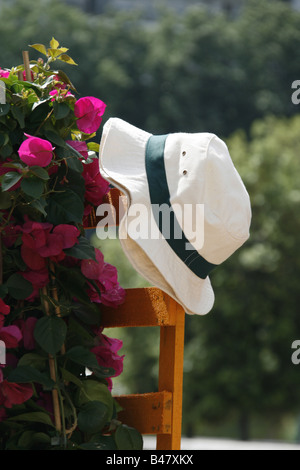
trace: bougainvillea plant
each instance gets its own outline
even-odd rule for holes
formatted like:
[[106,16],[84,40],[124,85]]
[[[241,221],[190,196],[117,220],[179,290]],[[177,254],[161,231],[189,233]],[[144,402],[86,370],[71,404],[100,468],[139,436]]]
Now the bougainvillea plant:
[[112,379],[123,371],[123,356],[118,354],[123,342],[104,335],[101,323],[101,305],[116,307],[124,301],[125,292],[119,284],[117,268],[105,262],[102,252],[94,248],[87,235],[85,223],[91,211],[98,206],[110,188],[99,172],[98,159],[99,144],[93,140],[100,126],[106,105],[100,99],[93,97],[77,97],[77,92],[66,74],[51,65],[60,61],[77,65],[53,37],[48,48],[41,44],[31,45],[46,57],[30,62],[30,73],[24,64],[8,69],[0,69],[0,79],[6,90],[5,102],[0,105],[0,334],[0,450],[100,449],[139,449],[142,445],[142,439],[138,432],[118,420],[118,406],[112,394]]

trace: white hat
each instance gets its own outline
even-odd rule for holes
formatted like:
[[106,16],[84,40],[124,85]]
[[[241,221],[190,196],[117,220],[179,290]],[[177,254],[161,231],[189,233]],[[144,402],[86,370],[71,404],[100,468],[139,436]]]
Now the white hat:
[[[117,118],[110,118],[104,126],[100,146],[100,172],[105,179],[125,193],[128,199],[128,208],[120,223],[119,232],[120,242],[125,253],[136,270],[151,283],[167,293],[183,306],[186,313],[204,315],[210,311],[214,303],[214,294],[208,274],[216,266],[220,264],[235,252],[249,237],[249,230],[251,218],[251,209],[249,196],[243,183],[233,164],[225,143],[212,133],[176,133],[160,136],[153,135]],[[171,228],[164,230],[162,212],[157,207],[169,209]],[[137,220],[143,236],[136,237]],[[146,208],[139,211],[138,220],[136,208]]]

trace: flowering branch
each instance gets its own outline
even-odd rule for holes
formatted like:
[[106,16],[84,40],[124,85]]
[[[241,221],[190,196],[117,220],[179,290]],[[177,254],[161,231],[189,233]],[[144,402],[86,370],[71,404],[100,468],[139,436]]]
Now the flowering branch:
[[[123,342],[103,335],[101,324],[101,305],[117,306],[125,300],[125,292],[119,284],[117,269],[106,262],[100,250],[94,248],[85,234],[85,221],[102,202],[110,186],[100,175],[97,153],[99,145],[92,140],[100,126],[106,106],[100,99],[90,96],[77,99],[75,88],[65,73],[49,68],[57,60],[74,65],[73,59],[67,53],[53,37],[48,48],[40,43],[31,46],[45,56],[46,60],[29,61],[28,54],[23,54],[25,64],[9,69],[0,69],[0,79],[5,82],[7,103],[0,108],[0,252],[0,278],[3,282],[0,289],[0,340],[6,343],[8,361],[4,366],[0,365],[0,449],[103,449],[123,447],[116,436],[123,435],[109,424],[116,421],[117,407],[111,392],[113,385],[112,378],[122,373],[124,356],[118,354]],[[137,431],[127,427],[125,431],[135,436]],[[118,422],[118,427],[126,426]]]

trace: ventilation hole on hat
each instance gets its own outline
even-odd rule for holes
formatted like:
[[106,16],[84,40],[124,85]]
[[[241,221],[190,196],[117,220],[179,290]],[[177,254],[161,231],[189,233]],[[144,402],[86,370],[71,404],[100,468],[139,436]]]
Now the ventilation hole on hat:
[[186,151],[183,151],[182,154],[184,157],[186,155]]
[[183,170],[183,175],[187,175],[188,171],[187,173],[187,170]]

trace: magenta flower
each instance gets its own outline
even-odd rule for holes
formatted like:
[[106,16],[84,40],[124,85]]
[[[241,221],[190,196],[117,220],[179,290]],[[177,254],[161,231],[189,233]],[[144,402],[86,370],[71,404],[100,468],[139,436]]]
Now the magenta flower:
[[99,170],[99,163],[97,159],[94,159],[92,163],[86,164],[83,163],[83,171],[82,175],[85,181],[85,199],[89,202],[96,206],[102,203],[104,197],[107,193],[109,189],[109,183],[105,180],[102,177]]
[[82,273],[86,278],[95,280],[99,279],[103,270],[104,266],[104,258],[103,254],[100,250],[96,249],[95,248],[96,261],[95,261],[91,259],[86,259],[82,260],[81,265],[81,269]]
[[56,262],[62,261],[66,255],[63,250],[72,247],[77,243],[80,232],[75,226],[64,224],[58,225],[52,230],[53,226],[52,224],[27,221],[24,225],[22,229],[23,232],[22,239],[21,253],[23,260],[30,269],[36,271],[43,270],[46,266],[46,259],[49,258],[53,261]]
[[[95,354],[95,355],[99,365],[108,368],[112,368],[114,371],[111,377],[115,377],[120,375],[123,371],[123,365],[124,355],[120,356],[117,353],[122,346],[123,342],[117,339],[109,338],[101,333],[101,328],[98,332],[98,336],[97,340],[98,344],[90,351]],[[110,378],[107,379],[108,386],[111,391],[112,388],[112,382]]]
[[25,300],[32,301],[36,298],[39,297],[39,290],[41,289],[49,283],[49,278],[48,269],[45,267],[39,270],[29,270],[20,272],[21,275],[32,284],[33,290],[32,294]]
[[52,145],[49,141],[36,137],[25,134],[27,138],[21,145],[18,151],[20,159],[29,166],[35,166],[45,167],[49,165],[52,159],[54,147]]
[[7,380],[2,380],[0,383],[0,404],[6,408],[10,408],[14,405],[21,404],[31,398],[33,394],[33,390],[31,384],[20,384],[8,382]]
[[78,238],[80,234],[80,231],[75,226],[66,224],[60,224],[53,229],[53,234],[54,234],[60,237],[62,244],[63,249],[71,248],[72,247],[77,243],[78,243]]
[[88,148],[86,142],[69,140],[65,142],[68,144],[80,153],[84,159],[87,159],[88,157]]
[[9,314],[10,312],[10,306],[5,303],[1,297],[0,300],[0,329],[4,324],[5,316]]
[[10,306],[6,304],[5,303],[1,297],[0,299],[0,314],[6,315],[10,313]]
[[115,287],[102,293],[101,298],[102,303],[107,306],[116,308],[119,305],[123,304],[125,300],[126,294],[126,292],[121,286],[117,285]]
[[22,334],[20,330],[17,326],[13,325],[9,325],[11,326],[4,327],[0,327],[0,338],[4,343],[7,349],[12,348],[16,348],[21,340],[22,338]]
[[5,70],[1,68],[0,69],[0,77],[7,78],[9,77],[10,71],[10,70],[5,69],[7,70]]
[[12,223],[6,227],[2,233],[2,240],[4,244],[6,247],[10,247],[14,245],[17,240],[18,237],[21,232],[21,227]]
[[67,97],[74,97],[74,95],[69,91],[65,90],[62,88],[59,89],[61,90],[53,90],[49,92],[49,95],[52,96],[51,101],[55,101],[57,99],[55,98],[62,99],[63,99]]
[[35,325],[37,321],[37,318],[33,317],[28,317],[26,320],[20,319],[15,322],[15,325],[19,327],[22,333],[23,341],[23,345],[25,349],[30,350],[34,349],[35,347],[34,332]]
[[103,115],[105,111],[106,105],[103,101],[94,97],[88,96],[79,99],[75,104],[74,109],[74,113],[77,118],[77,125],[79,130],[85,133],[90,134],[97,131],[101,123]]

